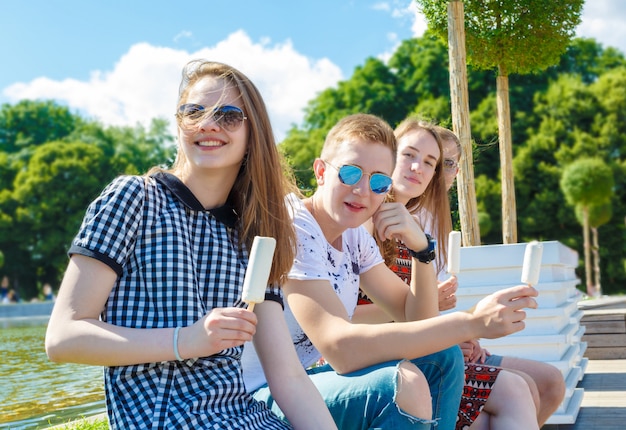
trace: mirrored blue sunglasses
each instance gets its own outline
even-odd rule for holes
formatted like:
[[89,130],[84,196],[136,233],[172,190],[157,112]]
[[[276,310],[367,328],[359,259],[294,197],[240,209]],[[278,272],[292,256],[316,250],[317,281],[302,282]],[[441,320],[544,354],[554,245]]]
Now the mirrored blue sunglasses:
[[369,184],[371,191],[377,194],[386,194],[391,189],[392,183],[392,179],[391,177],[381,173],[365,174],[361,168],[355,165],[347,164],[337,167],[325,161],[324,162],[337,170],[339,179],[344,185],[352,186],[358,183],[364,175],[370,175]]
[[247,118],[241,108],[235,106],[227,105],[219,106],[210,111],[205,106],[190,103],[179,106],[178,111],[176,115],[185,126],[195,125],[204,118],[211,112],[212,120],[221,128],[225,129],[226,131],[233,132],[240,128],[243,122]]

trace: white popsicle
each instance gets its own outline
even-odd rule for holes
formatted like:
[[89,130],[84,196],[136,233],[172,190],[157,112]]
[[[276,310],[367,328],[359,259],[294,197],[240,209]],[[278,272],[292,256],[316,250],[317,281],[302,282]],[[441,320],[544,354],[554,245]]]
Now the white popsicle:
[[531,241],[526,245],[523,264],[521,282],[535,287],[538,283],[541,265],[543,245],[536,241]]
[[448,251],[447,272],[452,275],[458,274],[460,270],[460,259],[461,237],[461,232],[457,231],[450,231],[448,239]]
[[265,293],[267,286],[270,273],[276,244],[276,240],[271,237],[267,237],[255,236],[250,252],[248,266],[245,274],[243,287],[242,300],[249,304],[248,309],[253,310],[255,304],[263,302],[265,297]]

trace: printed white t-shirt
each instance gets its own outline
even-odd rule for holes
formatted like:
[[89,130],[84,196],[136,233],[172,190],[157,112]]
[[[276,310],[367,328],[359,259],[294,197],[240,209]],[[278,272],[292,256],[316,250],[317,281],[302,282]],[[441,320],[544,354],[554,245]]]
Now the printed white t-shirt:
[[[364,227],[349,229],[342,234],[342,251],[337,250],[326,240],[318,223],[300,200],[294,194],[287,197],[297,236],[297,254],[287,278],[299,280],[328,280],[344,305],[348,315],[351,319],[357,304],[360,276],[378,264],[385,264],[374,239]],[[299,359],[304,368],[308,368],[321,358],[321,354],[313,345],[295,319],[285,300],[285,317]],[[248,392],[254,391],[267,382],[252,342],[245,343],[243,359],[244,378]]]

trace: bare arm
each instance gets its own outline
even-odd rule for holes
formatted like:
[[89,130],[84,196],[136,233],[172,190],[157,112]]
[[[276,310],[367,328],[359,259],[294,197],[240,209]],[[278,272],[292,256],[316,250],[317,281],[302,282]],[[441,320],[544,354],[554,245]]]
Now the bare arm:
[[351,320],[354,324],[376,324],[392,322],[393,318],[380,308],[380,307],[373,303],[369,303],[367,304],[359,304],[356,308]]
[[[373,302],[368,304],[359,304],[356,308],[352,318],[352,323],[370,323],[374,324],[386,322],[390,322],[394,319]],[[438,304],[440,312],[452,309],[456,306],[457,301],[456,292],[458,288],[458,282],[456,276],[453,275],[446,280],[438,283]]]
[[266,301],[255,306],[254,310],[259,320],[258,328],[254,338],[254,344],[263,367],[272,395],[291,424],[297,429],[336,429],[336,426],[323,399],[300,363],[296,354],[280,305],[273,301]]
[[[397,314],[394,314],[396,321],[409,321],[430,318],[439,314],[438,303],[437,281],[434,267],[432,263],[425,264],[412,257],[410,288],[404,304],[404,316],[400,318]],[[378,235],[383,240],[400,240],[409,248],[418,252],[426,248],[428,244],[425,234],[414,217],[402,203],[384,203],[372,218],[372,224]],[[365,292],[371,297],[370,292]]]
[[[526,286],[511,287],[488,296],[479,303],[473,313],[459,312],[418,321],[375,324],[354,324],[349,321],[344,307],[328,281],[304,281],[288,280],[284,288],[288,302],[298,322],[316,347],[337,372],[346,373],[389,360],[420,357],[477,337],[493,338],[523,330],[525,313],[522,309],[526,307],[536,308],[536,301],[531,297],[537,294],[534,288]],[[388,271],[392,277],[399,280],[393,272]]]
[[[115,283],[116,275],[111,268],[97,260],[76,254],[71,259],[59,291],[47,329],[45,343],[47,354],[52,361],[108,366],[115,366],[174,360],[173,336],[175,328],[139,329],[117,326],[100,321],[99,316]],[[252,339],[257,321],[253,312],[237,308],[220,308],[212,311],[195,324],[180,330],[178,342],[179,351],[182,358],[208,356],[227,348],[242,344]]]

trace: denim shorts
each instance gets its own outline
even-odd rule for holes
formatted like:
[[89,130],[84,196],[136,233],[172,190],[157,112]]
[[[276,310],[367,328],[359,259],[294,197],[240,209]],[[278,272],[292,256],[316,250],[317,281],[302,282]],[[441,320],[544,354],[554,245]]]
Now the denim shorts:
[[[441,352],[410,361],[418,367],[428,379],[432,398],[434,419],[426,420],[409,415],[400,409],[395,402],[397,390],[398,366],[406,360],[389,361],[347,374],[337,374],[329,364],[307,370],[311,379],[323,397],[338,427],[343,430],[389,429],[397,430],[410,429],[436,429],[449,430],[454,429],[464,381],[464,368],[462,355],[459,347],[453,347]],[[268,387],[264,385],[252,394],[255,398],[266,403],[279,417],[286,419],[273,400]]]
[[485,360],[484,364],[491,366],[497,367],[501,367],[501,365],[503,357],[499,355],[488,355]]

